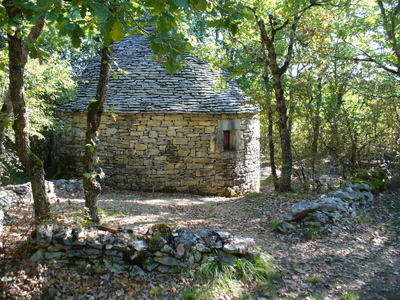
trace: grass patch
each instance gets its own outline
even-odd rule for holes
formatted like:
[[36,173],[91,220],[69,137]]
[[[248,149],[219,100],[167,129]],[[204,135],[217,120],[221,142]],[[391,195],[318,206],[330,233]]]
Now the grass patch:
[[316,283],[321,281],[322,280],[318,277],[314,275],[311,275],[305,278],[306,282],[311,283]]
[[269,223],[269,227],[274,231],[278,232],[281,230],[279,229],[282,224],[282,222],[280,221],[272,221]]
[[358,300],[360,299],[358,293],[356,292],[351,292],[345,295],[342,295],[341,298],[343,300]]
[[205,261],[201,266],[192,276],[199,282],[199,286],[191,286],[186,288],[183,294],[185,299],[201,299],[205,300],[218,299],[222,295],[228,295],[232,298],[239,299],[253,299],[249,291],[253,291],[260,296],[265,297],[276,293],[273,285],[271,281],[279,278],[278,272],[274,265],[272,257],[262,252],[259,257],[251,261],[243,257],[238,259],[235,265],[220,262],[217,258],[211,257]]
[[313,240],[324,235],[326,235],[327,232],[326,229],[316,226],[308,226],[303,229],[302,235],[305,239],[309,240]]
[[357,219],[360,222],[368,223],[370,222],[370,218],[369,217],[366,213],[362,212]]
[[389,207],[390,210],[395,213],[400,214],[400,201],[397,201],[395,202],[390,206]]

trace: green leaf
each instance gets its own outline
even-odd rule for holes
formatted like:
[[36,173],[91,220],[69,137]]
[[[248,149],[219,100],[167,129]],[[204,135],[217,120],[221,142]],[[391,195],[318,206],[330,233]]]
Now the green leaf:
[[83,173],[83,176],[86,178],[90,178],[91,176],[91,174],[89,173]]
[[179,7],[187,7],[188,3],[188,1],[186,0],[173,0],[174,4],[178,6]]
[[111,30],[111,38],[116,41],[121,41],[125,35],[123,25],[117,20],[114,24]]
[[50,21],[51,21],[51,22],[56,20],[57,16],[57,12],[54,10],[50,10],[48,14],[47,12],[46,19]]
[[94,5],[94,9],[97,15],[104,19],[107,19],[108,15],[108,9],[97,3],[92,4]]
[[65,25],[65,27],[68,31],[72,31],[75,30],[75,24],[73,23],[69,23]]
[[221,28],[223,26],[223,22],[225,22],[221,19],[219,20],[214,20],[207,22],[207,26],[210,27],[214,27]]
[[185,46],[184,46],[186,50],[191,50],[193,48],[191,44],[189,43],[185,43]]
[[75,48],[79,48],[81,44],[81,38],[80,38],[77,30],[74,30],[71,36],[71,40],[72,44]]
[[229,30],[232,34],[234,36],[235,36],[238,30],[238,28],[237,24],[233,23],[231,25],[230,23]]

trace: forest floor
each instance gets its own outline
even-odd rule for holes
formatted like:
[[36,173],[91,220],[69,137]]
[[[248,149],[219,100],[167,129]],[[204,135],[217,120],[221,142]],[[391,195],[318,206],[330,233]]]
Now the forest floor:
[[[360,211],[358,217],[335,233],[316,235],[311,239],[306,239],[301,229],[290,235],[280,234],[272,230],[270,224],[289,212],[291,205],[296,202],[315,199],[316,195],[312,193],[298,192],[278,194],[265,187],[261,193],[235,198],[211,197],[192,195],[108,191],[103,194],[99,203],[102,214],[102,222],[109,226],[133,226],[143,233],[154,223],[163,222],[177,228],[185,227],[194,231],[209,226],[216,230],[224,230],[236,235],[254,238],[258,246],[273,256],[280,275],[267,290],[251,289],[240,299],[346,299],[384,299],[391,300],[400,299],[400,195],[384,193],[377,197],[374,203]],[[24,243],[33,227],[31,206],[22,204],[9,211],[3,235],[0,239],[0,298],[9,299],[197,299],[188,293],[193,286],[197,286],[196,279],[189,274],[163,275],[156,273],[149,273],[145,281],[132,282],[122,274],[91,274],[73,266],[61,267],[54,263],[36,264],[23,256],[27,251]],[[84,201],[82,191],[57,193],[52,199],[53,219],[62,224],[73,223],[83,219]],[[217,295],[214,299],[236,299],[228,291]]]

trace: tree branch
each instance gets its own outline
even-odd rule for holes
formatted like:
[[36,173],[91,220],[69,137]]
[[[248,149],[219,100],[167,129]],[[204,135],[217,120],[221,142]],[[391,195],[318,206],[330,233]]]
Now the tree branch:
[[396,70],[394,69],[392,69],[386,66],[382,63],[378,61],[365,51],[365,50],[358,48],[351,43],[346,41],[343,41],[346,43],[350,45],[361,52],[363,52],[361,53],[367,57],[365,58],[351,58],[337,57],[335,58],[342,59],[351,60],[355,61],[364,62],[371,62],[377,65],[381,68],[388,72],[389,72],[395,75],[400,76],[400,68]]
[[36,21],[34,26],[31,28],[30,32],[27,37],[23,44],[23,51],[22,56],[23,54],[24,63],[26,63],[30,51],[29,48],[29,44],[31,44],[35,43],[41,34],[42,33],[45,22],[46,16],[47,11],[45,11]]
[[400,76],[400,49],[397,43],[396,36],[395,22],[395,18],[400,9],[400,0],[397,5],[396,9],[391,12],[390,13],[390,21],[388,15],[384,6],[382,0],[377,0],[377,2],[381,12],[384,28],[385,30],[393,51],[397,58],[397,70],[396,74]]

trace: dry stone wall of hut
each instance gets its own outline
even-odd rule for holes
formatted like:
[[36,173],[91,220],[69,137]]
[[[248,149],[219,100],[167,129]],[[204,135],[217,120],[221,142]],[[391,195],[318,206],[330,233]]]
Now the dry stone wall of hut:
[[[259,168],[260,164],[259,143],[259,116],[255,114],[146,114],[142,113],[132,114],[121,113],[116,116],[105,114],[102,120],[99,154],[100,165],[105,173],[105,184],[111,187],[123,189],[147,191],[176,192],[232,196],[243,193],[259,191],[260,179]],[[58,141],[59,168],[62,172],[61,177],[81,176],[83,147],[86,125],[86,117],[84,112],[65,112],[60,112],[60,116],[69,128]],[[223,141],[224,131],[230,131],[230,149],[224,149]]]

